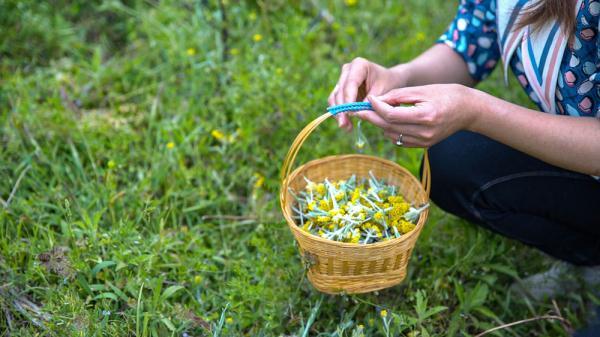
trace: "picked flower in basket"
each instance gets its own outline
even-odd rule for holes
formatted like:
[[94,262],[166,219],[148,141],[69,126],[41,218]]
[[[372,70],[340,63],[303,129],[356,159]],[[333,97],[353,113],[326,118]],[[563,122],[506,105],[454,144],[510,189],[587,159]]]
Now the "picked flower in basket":
[[297,242],[303,259],[308,268],[308,278],[315,288],[326,293],[363,293],[390,287],[400,283],[406,276],[408,263],[415,244],[428,216],[430,176],[430,168],[426,151],[421,182],[405,168],[391,161],[373,156],[358,154],[335,155],[310,161],[292,171],[295,158],[305,140],[321,123],[342,110],[332,109],[307,125],[295,139],[287,154],[282,167],[280,202],[285,219]]

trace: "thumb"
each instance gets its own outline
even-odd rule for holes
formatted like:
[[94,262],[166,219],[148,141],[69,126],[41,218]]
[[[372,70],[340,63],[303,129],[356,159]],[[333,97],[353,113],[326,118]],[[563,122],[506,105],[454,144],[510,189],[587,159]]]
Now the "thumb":
[[378,99],[391,105],[408,104],[413,104],[422,101],[423,91],[422,87],[407,87],[403,88],[400,88],[388,91],[387,93],[378,97]]
[[370,95],[368,98],[372,106],[374,111],[379,115],[385,119],[390,115],[393,113],[393,107],[379,97],[374,96]]

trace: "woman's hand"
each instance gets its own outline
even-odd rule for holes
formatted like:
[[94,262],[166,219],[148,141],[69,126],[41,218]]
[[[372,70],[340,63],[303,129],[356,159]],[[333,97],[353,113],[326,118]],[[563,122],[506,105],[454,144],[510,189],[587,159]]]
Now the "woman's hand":
[[[474,118],[474,109],[470,105],[469,94],[473,89],[457,84],[439,84],[395,89],[379,97],[367,96],[375,111],[360,111],[354,114],[358,117],[371,123],[383,129],[385,136],[396,142],[402,134],[403,146],[412,147],[429,147],[460,130],[469,128]],[[413,104],[415,105],[401,108],[400,104]]]
[[[380,95],[394,88],[401,87],[406,85],[406,79],[403,75],[403,69],[402,65],[389,69],[375,63],[369,61],[363,58],[356,58],[351,63],[343,64],[338,82],[331,93],[328,99],[329,106],[352,102],[363,101],[367,95]],[[340,114],[336,116],[339,127],[343,128],[349,131],[352,129],[352,124],[349,118],[346,114]]]

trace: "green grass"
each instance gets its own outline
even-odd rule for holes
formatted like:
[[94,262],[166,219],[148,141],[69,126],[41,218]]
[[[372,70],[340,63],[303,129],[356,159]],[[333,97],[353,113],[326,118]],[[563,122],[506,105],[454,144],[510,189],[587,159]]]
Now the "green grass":
[[[0,336],[8,336],[357,336],[359,323],[367,336],[471,335],[501,324],[553,311],[552,302],[532,303],[507,292],[514,279],[546,269],[548,261],[538,252],[475,227],[435,208],[413,254],[408,278],[401,285],[378,293],[356,296],[324,296],[314,290],[306,280],[294,241],[278,209],[279,168],[290,143],[303,126],[321,113],[342,64],[359,55],[389,66],[410,59],[431,45],[453,15],[456,3],[445,1],[358,2],[356,6],[334,3],[270,1],[244,2],[187,1],[23,2],[11,0],[0,3],[0,144],[0,197],[11,202],[0,208]],[[331,154],[353,152],[353,137],[338,130],[332,122],[319,129],[298,157],[303,162]],[[398,150],[372,128],[368,130],[371,153],[392,159],[417,172],[420,151]],[[500,332],[496,336],[566,336],[559,322],[539,321]],[[571,293],[557,301],[563,316],[576,326],[583,324],[588,295]],[[515,83],[506,88],[499,71],[480,88],[521,104],[529,104]],[[318,14],[326,8],[334,20],[330,23]],[[388,310],[389,332],[379,313]]]

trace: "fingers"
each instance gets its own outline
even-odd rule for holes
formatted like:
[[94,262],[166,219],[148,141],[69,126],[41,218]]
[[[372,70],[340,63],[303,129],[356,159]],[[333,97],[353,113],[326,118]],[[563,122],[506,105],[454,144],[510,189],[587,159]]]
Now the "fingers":
[[338,82],[338,90],[336,91],[335,98],[335,104],[337,105],[345,103],[344,100],[344,92],[345,84],[351,69],[351,64],[347,63],[342,66],[342,70],[339,81]]
[[362,120],[366,121],[382,129],[386,129],[390,128],[391,124],[386,121],[379,115],[375,112],[370,110],[364,110],[360,111],[357,111],[354,115],[361,119]]
[[338,122],[338,126],[349,132],[352,130],[353,126],[351,121],[349,117],[346,113],[340,113],[335,116],[335,117]]
[[[398,146],[413,148],[414,147],[425,147],[423,143],[420,139],[415,137],[408,134],[402,134],[402,145]],[[389,139],[395,144],[398,145],[397,142],[398,141],[400,137],[400,133],[388,131],[386,131],[385,133],[384,131],[384,136]]]
[[341,88],[343,92],[342,94],[343,98],[343,103],[353,102],[358,101],[359,88],[363,85],[367,77],[369,62],[362,58],[355,58],[350,65],[347,78],[344,84]]
[[419,124],[420,118],[421,116],[419,107],[415,106],[405,107],[394,107],[385,102],[377,97],[373,96],[369,96],[368,98],[371,103],[375,113],[383,120],[388,123],[411,124]]
[[414,104],[422,101],[426,90],[432,90],[431,86],[420,86],[416,87],[407,87],[395,89],[389,91],[383,95],[376,97],[380,100],[390,105],[409,104]]
[[[342,67],[341,74],[338,82],[328,99],[329,106],[358,101],[359,89],[363,88],[364,92],[364,85],[368,72],[369,62],[362,58],[356,58],[350,63],[344,64]],[[346,129],[348,131],[352,131],[352,123],[347,114],[340,114],[336,116],[336,118],[339,127]]]
[[[342,114],[337,114],[339,115],[334,116],[338,124],[338,127],[346,129],[349,122],[348,118]],[[339,90],[339,84],[336,84],[336,85],[330,94],[328,98],[328,106],[332,106],[337,104],[335,102],[335,98],[338,88]]]

